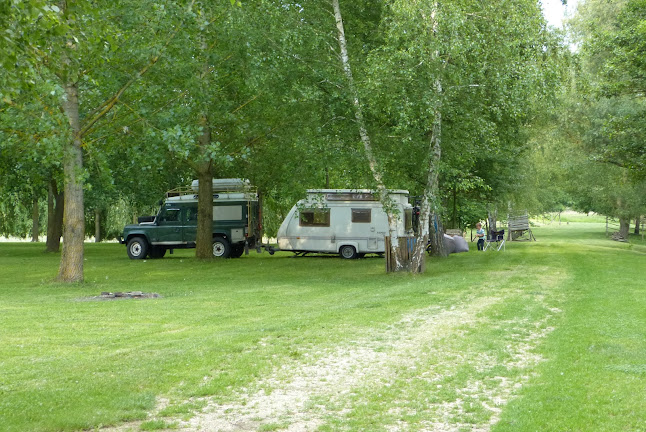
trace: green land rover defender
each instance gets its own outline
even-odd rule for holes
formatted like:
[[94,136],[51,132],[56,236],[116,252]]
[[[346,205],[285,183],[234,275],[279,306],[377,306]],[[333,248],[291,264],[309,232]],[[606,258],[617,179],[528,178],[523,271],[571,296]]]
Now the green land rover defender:
[[[157,215],[140,217],[138,224],[125,226],[121,242],[127,245],[127,254],[131,259],[162,258],[168,250],[195,247],[197,229],[198,185],[194,180],[191,188],[177,189],[168,192]],[[257,190],[249,184],[248,180],[236,179],[213,179],[213,256],[225,258],[237,258],[250,248],[259,248],[261,241],[261,211],[258,198]]]

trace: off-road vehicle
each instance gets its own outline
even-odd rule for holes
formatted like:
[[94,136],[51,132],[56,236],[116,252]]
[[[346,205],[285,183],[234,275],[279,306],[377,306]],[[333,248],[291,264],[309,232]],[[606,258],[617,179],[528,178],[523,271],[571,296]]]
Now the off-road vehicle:
[[[121,242],[127,245],[127,254],[131,259],[162,258],[168,250],[172,253],[173,249],[191,248],[195,247],[197,229],[198,183],[193,181],[191,188],[175,189],[167,192],[165,201],[160,201],[161,207],[157,215],[140,217],[137,224],[125,226]],[[225,258],[237,258],[250,248],[260,247],[261,239],[261,210],[259,204],[257,190],[249,184],[249,180],[235,179],[213,179],[213,256]]]

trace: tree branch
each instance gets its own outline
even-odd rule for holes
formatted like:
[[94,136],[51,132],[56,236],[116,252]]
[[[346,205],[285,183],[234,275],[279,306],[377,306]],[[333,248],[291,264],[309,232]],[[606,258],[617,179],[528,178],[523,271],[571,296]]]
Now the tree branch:
[[[116,104],[123,93],[135,82],[148,71],[151,67],[155,65],[161,57],[161,53],[151,58],[148,64],[142,68],[139,72],[121,87],[114,95],[101,105],[102,109],[87,122],[81,128],[79,135],[81,137],[88,133],[94,124],[108,113]],[[161,50],[162,52],[167,48],[183,26],[179,25],[166,41]],[[188,8],[190,10],[196,0],[192,0]]]

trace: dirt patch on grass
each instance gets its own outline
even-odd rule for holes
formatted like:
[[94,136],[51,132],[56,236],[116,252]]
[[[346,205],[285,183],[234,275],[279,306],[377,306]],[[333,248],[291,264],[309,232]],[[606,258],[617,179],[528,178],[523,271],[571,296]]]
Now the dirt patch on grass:
[[117,300],[138,299],[154,299],[161,298],[161,295],[157,293],[147,293],[139,291],[134,291],[130,292],[103,292],[98,296],[83,297],[76,300],[81,301],[113,301]]

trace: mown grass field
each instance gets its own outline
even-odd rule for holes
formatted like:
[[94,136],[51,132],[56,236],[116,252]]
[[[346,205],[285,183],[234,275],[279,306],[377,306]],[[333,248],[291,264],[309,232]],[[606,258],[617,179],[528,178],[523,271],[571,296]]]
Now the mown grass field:
[[[54,283],[59,256],[43,254],[43,244],[0,243],[0,431],[69,431],[114,426],[124,431],[175,428],[182,430],[227,430],[221,422],[237,423],[237,430],[285,430],[299,426],[304,430],[337,431],[493,430],[498,431],[646,431],[646,246],[636,237],[630,245],[606,240],[603,223],[573,223],[535,228],[536,243],[511,243],[504,252],[466,253],[428,262],[425,275],[386,275],[382,258],[346,261],[330,257],[291,258],[289,254],[261,255],[204,263],[192,259],[192,251],[180,251],[161,260],[129,261],[121,244],[86,244],[85,283],[71,286]],[[145,300],[85,301],[103,291],[133,291],[158,292],[162,298]],[[273,407],[273,411],[256,408],[254,404]]]

